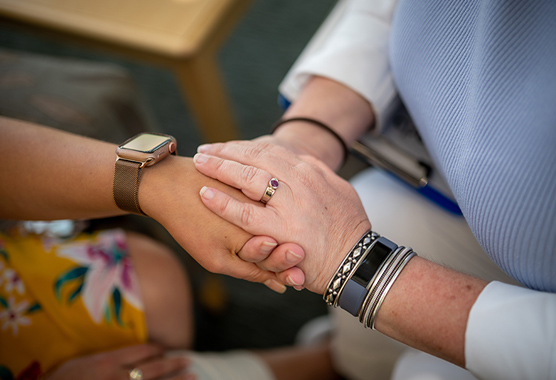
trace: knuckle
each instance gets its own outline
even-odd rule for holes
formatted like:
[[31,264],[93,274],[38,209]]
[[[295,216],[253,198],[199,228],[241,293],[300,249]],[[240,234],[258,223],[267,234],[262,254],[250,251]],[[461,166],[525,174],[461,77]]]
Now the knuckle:
[[249,160],[254,160],[256,161],[264,158],[264,157],[267,153],[266,149],[269,144],[264,143],[246,148],[245,155]]
[[214,160],[214,167],[217,172],[221,172],[225,173],[226,171],[226,161],[222,159],[216,159],[218,160]]
[[256,266],[254,266],[249,270],[242,276],[244,280],[252,282],[261,282],[261,269]]
[[227,266],[220,260],[211,260],[211,261],[206,264],[208,265],[205,265],[205,269],[212,273],[223,274],[225,274]]
[[306,161],[302,161],[295,165],[296,171],[299,175],[298,176],[299,181],[305,186],[310,186],[315,180],[315,175],[321,176],[320,168],[317,167]]
[[229,212],[231,212],[232,205],[231,204],[231,199],[229,198],[225,198],[216,204],[216,208],[217,212],[221,214],[221,215],[225,215]]
[[269,151],[276,148],[278,146],[268,141],[262,141],[257,145],[264,151]]
[[241,209],[240,214],[240,222],[242,226],[247,227],[251,226],[255,217],[254,214],[254,210],[252,207],[248,207],[251,205],[246,205]]
[[240,175],[243,182],[244,183],[248,186],[253,184],[258,173],[259,173],[259,169],[253,166],[244,166]]

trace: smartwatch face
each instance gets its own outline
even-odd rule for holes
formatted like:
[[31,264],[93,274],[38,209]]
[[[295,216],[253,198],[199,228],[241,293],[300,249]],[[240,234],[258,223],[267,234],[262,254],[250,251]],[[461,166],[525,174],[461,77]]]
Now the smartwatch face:
[[171,139],[167,136],[156,135],[150,134],[142,134],[127,142],[121,146],[121,148],[133,150],[141,152],[153,152],[164,143]]

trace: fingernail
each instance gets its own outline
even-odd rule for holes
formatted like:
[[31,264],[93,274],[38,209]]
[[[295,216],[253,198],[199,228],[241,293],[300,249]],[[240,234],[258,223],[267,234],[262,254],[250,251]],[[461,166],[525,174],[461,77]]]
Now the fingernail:
[[201,164],[205,163],[208,159],[208,156],[203,154],[198,153],[193,157],[193,161],[197,164]]
[[302,291],[304,288],[304,286],[296,286],[298,285],[292,287],[297,291]]
[[200,145],[197,149],[197,152],[202,153],[206,152],[207,151],[208,151],[211,146],[211,144],[202,144],[204,145]]
[[270,254],[274,249],[277,245],[277,243],[276,242],[266,241],[262,243],[260,250],[260,252],[266,254]]
[[286,261],[289,263],[294,264],[299,262],[302,257],[294,252],[290,250],[287,250],[286,255]]
[[200,191],[200,193],[201,197],[207,200],[211,200],[214,196],[214,192],[207,187],[205,185]]
[[295,288],[295,286],[298,286],[303,285],[293,280],[291,276],[288,276],[287,278],[287,282],[292,286]]
[[273,279],[269,279],[264,282],[264,285],[268,287],[270,289],[276,292],[281,294],[285,293],[286,289],[287,289],[285,285]]

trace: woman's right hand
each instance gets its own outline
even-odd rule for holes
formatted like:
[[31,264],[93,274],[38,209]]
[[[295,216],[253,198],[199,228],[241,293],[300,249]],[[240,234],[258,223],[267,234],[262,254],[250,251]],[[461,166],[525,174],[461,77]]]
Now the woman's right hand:
[[260,200],[271,178],[277,177],[280,185],[265,207],[236,199],[209,185],[202,190],[202,202],[216,214],[254,235],[272,236],[279,243],[292,242],[302,247],[305,253],[305,259],[297,265],[305,274],[304,283],[299,283],[289,269],[280,273],[278,277],[288,285],[303,285],[312,291],[323,294],[329,280],[352,247],[371,226],[360,200],[352,186],[319,161],[311,157],[301,157],[284,148],[275,145],[246,141],[202,146],[200,155],[195,156],[196,167],[201,173],[239,189],[251,200]]
[[136,368],[141,371],[143,380],[155,380],[159,379],[176,380],[195,380],[195,376],[186,372],[189,362],[185,357],[163,357],[163,351],[160,347],[150,344],[140,344],[110,351],[102,352],[80,357],[67,361],[46,375],[45,380],[73,380],[77,379],[84,380],[124,380],[131,379],[129,372]]

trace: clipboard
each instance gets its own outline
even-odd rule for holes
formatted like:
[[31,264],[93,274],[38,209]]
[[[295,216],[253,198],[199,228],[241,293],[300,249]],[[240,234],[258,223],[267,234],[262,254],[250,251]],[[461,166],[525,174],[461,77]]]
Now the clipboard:
[[[462,212],[457,203],[448,185],[439,171],[434,165],[433,161],[406,109],[398,98],[392,104],[381,133],[368,133],[353,144],[351,148],[351,153],[364,162],[374,167],[384,170],[403,182],[428,199],[452,214],[461,216]],[[286,110],[292,103],[280,93],[277,100],[281,109]]]
[[404,106],[398,101],[394,110],[388,118],[380,133],[367,134],[353,144],[352,149],[353,155],[370,165],[386,171],[405,183],[424,196],[450,213],[457,215],[463,215],[448,185],[434,163],[420,136]]

